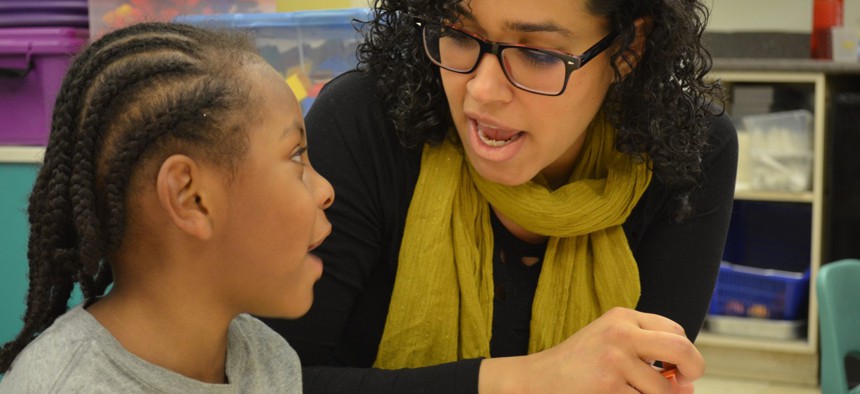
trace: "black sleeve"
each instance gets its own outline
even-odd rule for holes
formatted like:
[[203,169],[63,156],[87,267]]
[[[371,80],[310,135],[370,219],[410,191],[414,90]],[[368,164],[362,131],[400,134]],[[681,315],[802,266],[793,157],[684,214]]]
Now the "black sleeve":
[[381,100],[377,97],[374,77],[366,73],[354,71],[342,75],[327,84],[315,101],[305,120],[308,133],[308,149],[312,166],[331,183],[335,191],[335,202],[326,212],[333,227],[332,233],[314,253],[323,259],[324,273],[314,289],[314,301],[308,314],[298,320],[262,319],[282,336],[297,350],[303,365],[304,390],[308,393],[476,393],[480,360],[465,360],[437,366],[399,370],[371,369],[385,323],[396,271],[396,263],[406,215],[420,167],[420,149],[404,149],[398,142]]
[[679,222],[673,219],[678,204],[673,203],[675,191],[661,183],[656,177],[631,215],[631,219],[624,227],[639,266],[642,291],[637,310],[661,315],[670,318],[683,326],[689,339],[695,340],[705,318],[714,287],[728,229],[733,201],[738,154],[736,130],[726,114],[711,118],[709,133],[709,145],[702,161],[703,172],[698,187],[691,193],[689,201],[693,210],[691,215]]

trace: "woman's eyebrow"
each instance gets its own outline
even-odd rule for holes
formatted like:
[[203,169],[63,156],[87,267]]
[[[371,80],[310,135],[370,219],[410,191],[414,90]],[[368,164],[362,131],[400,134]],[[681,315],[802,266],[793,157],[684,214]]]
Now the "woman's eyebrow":
[[513,31],[525,33],[541,32],[558,33],[568,38],[574,38],[575,35],[567,29],[553,22],[548,22],[537,23],[514,21],[506,22],[506,28]]
[[[507,29],[518,32],[527,33],[541,32],[558,33],[568,38],[574,38],[575,36],[571,31],[553,22],[549,21],[539,23],[535,23],[518,21],[510,21],[505,24]],[[469,9],[461,4],[456,5],[457,11],[462,18],[472,21],[476,20]]]

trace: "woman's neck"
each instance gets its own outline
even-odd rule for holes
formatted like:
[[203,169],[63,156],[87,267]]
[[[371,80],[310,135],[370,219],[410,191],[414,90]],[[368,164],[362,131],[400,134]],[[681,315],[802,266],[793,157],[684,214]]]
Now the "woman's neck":
[[520,226],[500,213],[499,211],[492,207],[494,213],[504,227],[515,237],[527,243],[534,244],[539,244],[545,242],[549,237],[540,234],[534,233]]
[[226,363],[229,325],[234,316],[218,315],[215,309],[206,308],[196,303],[195,295],[185,292],[181,294],[166,294],[162,291],[176,285],[161,283],[158,289],[152,292],[141,289],[129,290],[115,284],[110,293],[92,305],[87,309],[128,351],[146,361],[199,381],[218,384],[226,382]]

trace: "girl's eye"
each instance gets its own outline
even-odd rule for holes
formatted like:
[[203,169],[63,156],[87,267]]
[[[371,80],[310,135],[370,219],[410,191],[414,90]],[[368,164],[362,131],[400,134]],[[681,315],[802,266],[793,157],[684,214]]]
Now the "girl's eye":
[[293,154],[291,157],[291,160],[297,163],[302,164],[303,164],[302,159],[302,155],[307,151],[307,147],[303,146],[300,146]]

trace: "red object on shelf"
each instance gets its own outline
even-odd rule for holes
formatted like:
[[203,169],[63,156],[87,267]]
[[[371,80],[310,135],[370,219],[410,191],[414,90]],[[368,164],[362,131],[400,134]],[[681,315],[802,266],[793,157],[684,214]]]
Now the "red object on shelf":
[[843,25],[843,0],[814,0],[813,5],[813,18],[811,40],[811,57],[819,59],[832,59],[832,45],[831,28],[838,27]]

